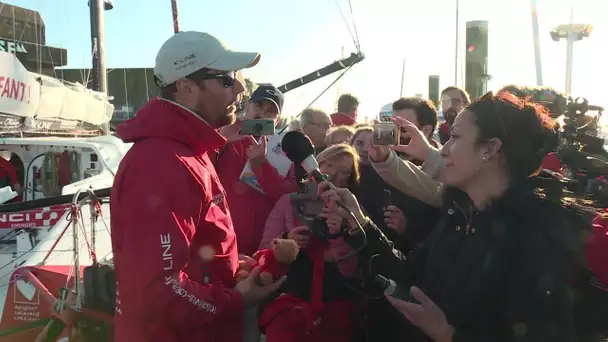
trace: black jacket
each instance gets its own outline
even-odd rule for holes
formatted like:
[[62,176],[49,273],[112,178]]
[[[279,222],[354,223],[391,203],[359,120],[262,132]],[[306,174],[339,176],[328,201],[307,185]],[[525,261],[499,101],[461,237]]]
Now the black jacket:
[[[587,224],[580,216],[549,200],[541,198],[535,191],[532,181],[512,188],[485,210],[478,213],[464,192],[453,189],[446,189],[440,222],[437,228],[423,245],[405,256],[394,249],[392,243],[373,225],[367,230],[367,245],[359,256],[363,272],[367,272],[368,282],[376,272],[394,280],[407,290],[412,284],[420,287],[446,314],[448,321],[455,329],[454,341],[490,341],[571,342],[576,340],[573,324],[571,283],[574,271],[582,259],[582,235],[578,233]],[[425,340],[416,338],[410,336],[410,341]],[[355,246],[362,241],[350,241]]]
[[[407,253],[417,245],[423,242],[437,224],[439,216],[439,209],[431,206],[417,199],[403,193],[386,183],[370,165],[362,165],[360,171],[361,182],[356,194],[360,204],[366,213],[377,225],[382,232],[394,243],[394,247],[403,253]],[[364,297],[363,302],[363,308],[367,341],[376,341],[393,342],[402,341],[404,335],[410,336],[417,333],[415,328],[385,300],[374,300]],[[406,220],[406,230],[402,236],[386,226],[384,222],[384,208],[388,203],[383,189],[391,190],[392,195],[389,202],[402,211]],[[367,289],[373,297],[382,298],[382,292],[378,289]]]
[[[439,215],[439,209],[429,205],[419,200],[401,192],[388,184],[379,176],[372,166],[366,165],[361,165],[360,172],[360,184],[357,190],[357,197],[361,206],[369,217],[372,219],[381,230],[395,245],[401,252],[406,253],[425,240],[429,234],[437,224]],[[384,219],[384,208],[387,204],[386,197],[384,191],[386,189],[390,190],[392,194],[390,202],[402,211],[406,220],[406,229],[405,234],[401,236],[393,230],[385,226]]]

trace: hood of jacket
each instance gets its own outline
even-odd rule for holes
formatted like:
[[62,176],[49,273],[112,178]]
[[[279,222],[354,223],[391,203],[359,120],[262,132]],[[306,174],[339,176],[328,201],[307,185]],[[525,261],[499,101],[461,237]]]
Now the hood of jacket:
[[226,141],[219,133],[206,122],[196,114],[190,110],[174,102],[158,98],[150,101],[137,112],[135,117],[128,120],[118,126],[116,132],[118,137],[127,142],[134,142],[152,138],[169,139],[188,146],[200,154],[201,154],[225,145]]

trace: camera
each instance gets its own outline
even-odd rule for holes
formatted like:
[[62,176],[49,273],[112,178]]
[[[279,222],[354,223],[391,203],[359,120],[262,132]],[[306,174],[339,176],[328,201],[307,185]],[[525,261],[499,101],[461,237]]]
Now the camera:
[[250,120],[247,120],[243,122],[239,132],[239,134],[244,135],[254,135],[258,136],[263,135],[275,135],[275,121],[272,119],[254,119]]
[[399,145],[400,141],[400,132],[399,128],[395,123],[389,122],[382,122],[374,124],[374,129],[373,136],[372,140],[374,145]]
[[333,238],[342,235],[341,233],[335,234],[330,234],[326,221],[318,216],[326,204],[317,196],[317,184],[313,182],[309,181],[304,184],[302,191],[290,195],[290,199],[295,212],[296,216],[300,223],[308,226],[311,234],[322,240],[332,239]]

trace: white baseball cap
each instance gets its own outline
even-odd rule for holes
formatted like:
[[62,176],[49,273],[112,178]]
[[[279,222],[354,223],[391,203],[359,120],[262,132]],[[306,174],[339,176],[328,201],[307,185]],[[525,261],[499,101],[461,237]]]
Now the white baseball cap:
[[218,39],[207,33],[191,31],[177,33],[167,40],[161,47],[156,57],[154,71],[159,86],[164,87],[201,69],[206,68],[221,71],[236,71],[255,66],[259,61],[261,57],[260,53],[254,52],[237,52],[233,51],[227,47]]

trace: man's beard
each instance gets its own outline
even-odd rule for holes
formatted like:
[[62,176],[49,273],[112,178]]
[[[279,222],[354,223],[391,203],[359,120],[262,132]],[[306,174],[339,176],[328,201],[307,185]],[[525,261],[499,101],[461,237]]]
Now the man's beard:
[[236,108],[233,104],[225,109],[225,113],[217,118],[214,122],[209,122],[210,125],[215,128],[219,128],[233,124],[236,120]]

